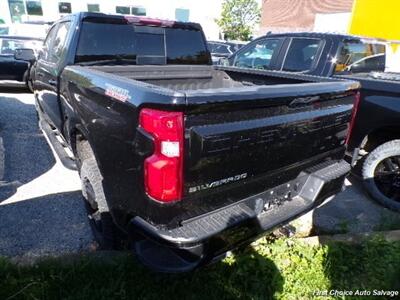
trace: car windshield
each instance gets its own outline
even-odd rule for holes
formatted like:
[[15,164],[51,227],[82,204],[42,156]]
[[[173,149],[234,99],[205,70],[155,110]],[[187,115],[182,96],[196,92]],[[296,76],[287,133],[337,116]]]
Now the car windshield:
[[28,40],[24,40],[12,39],[3,38],[1,39],[0,40],[0,54],[5,55],[14,55],[15,50],[21,48],[25,48],[32,49],[35,51],[37,50],[41,47],[42,43],[41,41]]

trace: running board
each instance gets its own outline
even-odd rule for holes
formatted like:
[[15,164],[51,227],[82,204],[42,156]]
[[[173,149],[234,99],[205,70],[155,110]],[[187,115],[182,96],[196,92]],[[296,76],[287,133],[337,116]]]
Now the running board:
[[56,136],[60,134],[58,132],[55,128],[54,131],[47,122],[42,119],[39,122],[40,127],[42,130],[46,135],[53,148],[63,165],[67,168],[71,170],[77,170],[77,168],[75,160],[67,153],[66,149],[67,148],[62,145],[66,143],[64,143],[60,142]]

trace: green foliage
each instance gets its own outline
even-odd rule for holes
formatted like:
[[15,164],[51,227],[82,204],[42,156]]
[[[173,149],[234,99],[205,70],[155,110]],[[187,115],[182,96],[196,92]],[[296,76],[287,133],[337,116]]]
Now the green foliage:
[[[204,268],[192,273],[179,275],[157,274],[148,270],[135,261],[134,256],[127,254],[105,259],[95,255],[84,256],[79,259],[51,259],[32,266],[17,266],[5,259],[0,259],[0,299],[58,299],[219,299],[312,299],[315,291],[336,289],[341,290],[373,289],[400,290],[400,242],[391,243],[378,239],[371,240],[359,245],[352,245],[336,243],[324,246],[314,247],[307,246],[292,239],[283,239],[272,242],[262,238],[253,246],[217,264]],[[322,299],[335,299],[328,295]]]
[[260,8],[255,0],[224,0],[222,7],[222,11],[220,19],[216,21],[223,31],[226,39],[235,40],[242,40],[247,41],[250,37],[253,29],[255,25],[259,22],[260,18]]

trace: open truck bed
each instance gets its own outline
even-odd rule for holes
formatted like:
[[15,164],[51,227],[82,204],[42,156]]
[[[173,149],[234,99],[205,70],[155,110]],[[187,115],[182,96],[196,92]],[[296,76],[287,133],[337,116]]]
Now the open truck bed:
[[[244,87],[254,86],[255,87],[282,84],[301,84],[301,91],[306,87],[303,83],[325,83],[337,85],[340,80],[325,78],[314,76],[306,76],[299,74],[284,72],[248,70],[231,67],[200,65],[172,65],[150,66],[120,65],[108,66],[99,66],[89,67],[86,69],[91,69],[121,77],[151,84],[160,87],[176,91],[196,93],[206,89],[205,93],[210,93],[215,89],[226,89],[233,92],[248,92],[252,90]],[[309,85],[310,87],[315,88],[315,85]]]

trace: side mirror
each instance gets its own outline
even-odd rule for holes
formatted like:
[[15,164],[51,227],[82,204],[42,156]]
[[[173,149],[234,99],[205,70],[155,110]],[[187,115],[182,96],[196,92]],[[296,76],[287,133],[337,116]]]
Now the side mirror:
[[14,58],[17,60],[21,60],[31,62],[35,61],[36,59],[34,52],[32,49],[20,48],[21,49],[16,49],[14,53]]

